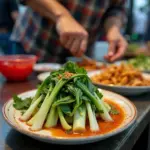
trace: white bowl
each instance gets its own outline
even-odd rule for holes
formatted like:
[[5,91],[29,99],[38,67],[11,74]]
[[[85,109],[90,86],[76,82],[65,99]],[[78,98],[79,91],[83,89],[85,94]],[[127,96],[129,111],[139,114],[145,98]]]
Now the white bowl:
[[[92,83],[94,84],[100,88],[108,90],[124,95],[129,95],[127,96],[132,95],[139,95],[146,92],[150,92],[150,86],[125,86],[111,85],[107,85],[94,82]],[[90,78],[96,75],[101,73],[101,71],[91,71],[93,72],[89,72],[88,75]],[[143,73],[143,76],[148,79],[150,79],[150,74]]]

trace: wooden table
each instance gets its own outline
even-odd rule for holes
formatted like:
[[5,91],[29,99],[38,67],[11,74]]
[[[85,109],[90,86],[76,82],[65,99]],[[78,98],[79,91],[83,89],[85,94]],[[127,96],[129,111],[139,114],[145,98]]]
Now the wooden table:
[[[149,149],[150,150],[150,147],[148,147],[148,143],[150,142],[149,135],[150,111],[150,93],[148,93],[140,96],[134,97],[129,97],[133,102],[136,106],[138,111],[138,117],[135,123],[128,129],[122,133],[108,139],[98,142],[90,144],[80,145],[66,146],[49,144],[40,142],[20,133],[11,128],[3,119],[1,111],[0,112],[0,150],[45,150],[50,149],[52,150],[59,149],[63,150],[75,148],[75,149],[96,150],[129,150],[131,149],[136,150],[137,148],[141,150],[145,150]],[[3,104],[10,98],[11,98],[13,94],[17,94],[33,89],[35,89],[38,83],[34,74],[28,81],[15,83],[9,83],[5,82],[1,77],[0,80],[0,108],[2,108]]]

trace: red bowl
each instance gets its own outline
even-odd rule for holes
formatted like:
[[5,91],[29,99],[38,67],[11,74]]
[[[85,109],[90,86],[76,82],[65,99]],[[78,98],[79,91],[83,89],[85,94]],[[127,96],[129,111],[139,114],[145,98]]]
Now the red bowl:
[[16,81],[20,81],[24,80],[32,73],[34,64],[36,63],[37,59],[37,57],[33,55],[3,55],[5,56],[0,56],[0,72],[8,79],[6,80]]

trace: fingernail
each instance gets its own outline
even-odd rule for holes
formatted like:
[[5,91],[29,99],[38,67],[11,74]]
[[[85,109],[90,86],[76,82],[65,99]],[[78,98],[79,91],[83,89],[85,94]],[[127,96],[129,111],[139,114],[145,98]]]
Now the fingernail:
[[113,55],[113,52],[109,52],[108,55],[111,56]]

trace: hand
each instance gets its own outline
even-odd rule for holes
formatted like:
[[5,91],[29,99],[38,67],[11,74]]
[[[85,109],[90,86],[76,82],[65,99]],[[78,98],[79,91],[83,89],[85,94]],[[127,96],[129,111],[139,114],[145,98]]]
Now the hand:
[[60,37],[60,41],[63,46],[67,49],[69,49],[71,53],[75,56],[79,56],[78,57],[82,56],[85,51],[86,51],[88,39],[88,34],[86,30],[78,23],[77,23],[75,19],[74,19],[70,16],[62,16],[57,20],[56,24],[56,28],[58,33]]
[[110,28],[108,32],[107,33],[107,39],[109,44],[108,53],[105,57],[105,59],[111,62],[112,62],[122,57],[124,54],[126,50],[128,44],[127,43],[123,36],[121,34],[118,27],[114,26],[115,27]]

